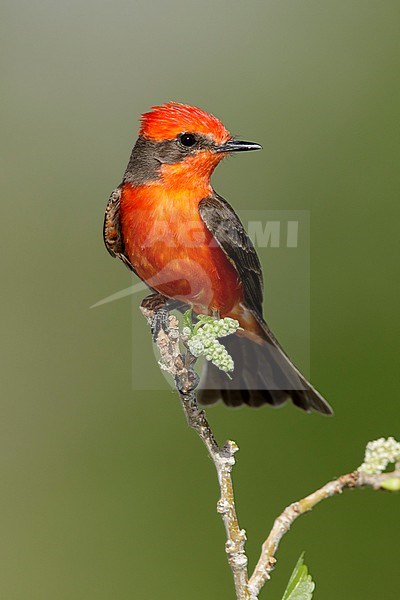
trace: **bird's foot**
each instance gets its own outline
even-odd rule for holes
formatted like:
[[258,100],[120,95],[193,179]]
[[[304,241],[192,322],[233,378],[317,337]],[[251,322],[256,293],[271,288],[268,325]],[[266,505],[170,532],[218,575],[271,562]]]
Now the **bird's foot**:
[[167,333],[169,329],[169,311],[167,307],[167,298],[161,294],[155,293],[145,297],[140,306],[151,314],[147,316],[150,320],[150,324],[153,341],[156,341],[159,333],[162,330]]
[[165,307],[167,302],[167,298],[161,294],[157,293],[153,293],[144,298],[141,303],[142,308],[149,311],[156,312],[160,309]]
[[154,343],[157,340],[159,332],[163,331],[168,334],[169,328],[169,311],[165,308],[159,308],[154,314],[154,316],[150,325],[152,335]]

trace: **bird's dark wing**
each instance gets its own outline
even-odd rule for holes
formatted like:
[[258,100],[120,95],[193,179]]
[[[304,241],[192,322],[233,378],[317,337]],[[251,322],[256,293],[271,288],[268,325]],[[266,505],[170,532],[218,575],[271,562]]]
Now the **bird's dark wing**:
[[103,238],[106,247],[111,256],[118,258],[132,271],[135,272],[133,267],[125,253],[124,241],[122,235],[120,219],[120,209],[121,189],[117,187],[111,194],[106,207],[103,230]]
[[255,249],[240,220],[232,208],[224,199],[214,192],[213,196],[201,200],[199,204],[200,216],[220,247],[224,252],[237,271],[244,289],[245,299],[247,307],[253,311],[258,318],[262,320],[263,280],[261,265]]

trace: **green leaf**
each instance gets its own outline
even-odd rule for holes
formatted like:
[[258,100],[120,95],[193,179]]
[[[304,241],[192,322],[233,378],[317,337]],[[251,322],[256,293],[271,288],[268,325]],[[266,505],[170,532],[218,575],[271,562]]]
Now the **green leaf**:
[[201,327],[206,324],[212,324],[214,323],[216,319],[214,317],[207,315],[200,314],[196,316],[198,321],[194,326],[193,333],[196,334]]
[[389,491],[396,492],[400,491],[400,479],[398,478],[391,478],[383,481],[380,485],[380,487],[384,489]]
[[312,600],[313,592],[315,588],[315,584],[312,580],[311,576],[308,572],[308,568],[304,563],[304,551],[298,561],[294,569],[285,592],[282,600]]
[[215,322],[216,320],[217,319],[213,317],[208,315],[199,314],[197,317],[198,321],[202,323],[202,324],[211,323],[211,324]]
[[191,331],[193,330],[193,326],[192,315],[193,311],[190,307],[183,315],[183,327],[188,327]]

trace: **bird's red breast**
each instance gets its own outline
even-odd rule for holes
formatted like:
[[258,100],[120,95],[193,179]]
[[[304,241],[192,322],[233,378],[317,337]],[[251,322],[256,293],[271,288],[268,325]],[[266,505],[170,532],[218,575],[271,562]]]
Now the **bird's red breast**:
[[138,275],[150,286],[166,296],[186,301],[192,305],[196,312],[207,314],[215,310],[226,316],[231,313],[237,303],[243,299],[242,286],[236,271],[216,242],[200,217],[198,207],[200,200],[210,194],[210,189],[171,187],[158,183],[135,187],[125,184],[122,191],[120,212],[122,230],[127,254]]

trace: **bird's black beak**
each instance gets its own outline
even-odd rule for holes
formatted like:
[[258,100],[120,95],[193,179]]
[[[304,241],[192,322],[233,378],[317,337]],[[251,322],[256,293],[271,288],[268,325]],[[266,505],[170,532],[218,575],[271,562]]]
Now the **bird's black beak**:
[[245,151],[258,150],[262,149],[262,146],[256,143],[244,141],[233,140],[229,140],[229,141],[222,145],[214,147],[214,151],[219,153],[221,152],[225,153],[238,152]]

